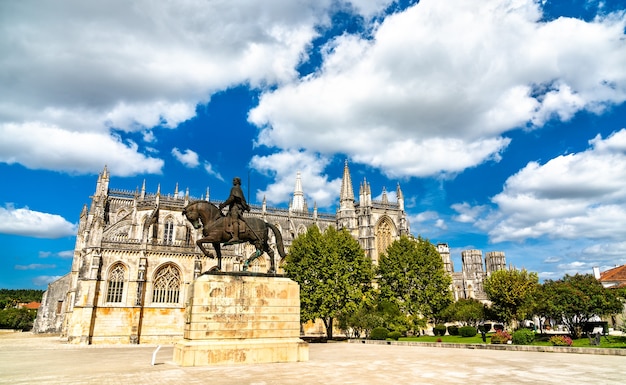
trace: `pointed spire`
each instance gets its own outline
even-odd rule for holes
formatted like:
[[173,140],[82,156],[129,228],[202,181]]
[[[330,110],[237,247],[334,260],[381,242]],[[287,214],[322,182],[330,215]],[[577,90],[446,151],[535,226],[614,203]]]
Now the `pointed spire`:
[[210,191],[208,186],[207,186],[205,198],[206,201],[210,201]]
[[174,197],[177,198],[178,198],[179,188],[178,182],[177,181],[175,188]]
[[350,172],[349,171],[347,158],[344,165],[344,170],[343,175],[340,196],[340,201],[347,201],[354,202],[354,195],[353,188],[351,180]]
[[301,174],[298,170],[296,177],[296,181],[295,186],[291,208],[294,211],[301,212],[305,211],[306,207],[306,203],[304,197],[301,179]]
[[146,189],[146,181],[144,178],[141,191],[141,198],[143,199],[145,197]]
[[403,193],[400,187],[400,185],[398,182],[396,191],[397,199],[400,210],[404,211],[404,200]]
[[388,198],[387,194],[386,189],[387,188],[383,187],[382,196],[382,203],[386,205],[389,204]]

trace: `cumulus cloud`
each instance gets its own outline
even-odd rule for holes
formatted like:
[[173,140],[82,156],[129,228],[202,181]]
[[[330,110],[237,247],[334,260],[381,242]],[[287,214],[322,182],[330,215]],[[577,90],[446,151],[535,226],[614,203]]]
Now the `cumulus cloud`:
[[[300,2],[238,0],[229,2],[188,1],[177,3],[143,1],[133,2],[111,1],[94,5],[80,1],[66,0],[61,7],[42,1],[20,2],[2,2],[0,8],[0,50],[8,54],[0,63],[0,132],[3,139],[0,149],[0,162],[21,164],[31,169],[45,169],[81,173],[98,171],[106,163],[113,174],[122,175],[160,172],[162,160],[145,156],[146,149],[114,137],[113,130],[121,134],[133,132],[143,133],[144,141],[153,142],[155,137],[151,129],[155,127],[173,128],[195,116],[196,104],[209,102],[211,94],[239,84],[261,87],[289,82],[298,76],[296,67],[306,56],[306,48],[317,34],[316,27],[328,22],[327,14],[333,2],[329,0],[315,0]],[[70,156],[59,157],[61,143]],[[373,8],[362,11],[373,12]]]
[[480,224],[485,229],[489,229],[489,235],[493,242],[516,241],[546,237],[553,239],[586,239],[622,241],[626,230],[626,150],[623,145],[626,140],[626,129],[622,129],[606,138],[597,137],[590,141],[590,148],[583,152],[559,156],[543,164],[531,161],[521,170],[506,181],[503,191],[492,198],[498,209],[491,217]]
[[479,219],[481,213],[485,212],[486,206],[472,206],[466,202],[462,202],[464,203],[454,204],[450,207],[455,210],[459,214],[452,217],[453,220],[464,223],[472,223]]
[[63,276],[57,276],[59,275],[53,276],[44,275],[42,276],[38,276],[32,279],[32,281],[33,285],[38,286],[46,286],[50,283],[55,281],[61,278]]
[[454,174],[488,161],[498,161],[511,140],[504,135],[510,130],[522,128],[539,128],[551,119],[567,120],[580,110],[600,112],[607,107],[626,100],[626,51],[623,31],[626,21],[624,14],[610,14],[588,22],[567,17],[544,22],[538,1],[527,0],[511,2],[487,1],[480,2],[424,0],[404,11],[386,17],[368,38],[345,34],[331,41],[325,48],[322,68],[312,75],[263,94],[257,107],[250,112],[249,121],[261,128],[257,144],[284,150],[305,148],[309,151],[325,154],[345,153],[353,160],[379,169],[389,176],[425,176]]
[[172,154],[178,161],[184,165],[189,168],[195,168],[200,164],[198,154],[190,149],[185,150],[181,152],[178,148],[172,148]]
[[107,165],[109,171],[115,175],[126,176],[147,173],[160,173],[163,166],[163,160],[147,156],[141,153],[137,144],[131,141],[123,142],[119,136],[107,133],[72,131],[59,126],[46,124],[38,122],[28,122],[20,124],[10,123],[0,124],[0,135],[3,139],[0,143],[0,162],[11,164],[18,163],[32,169],[62,170],[73,173],[88,173],[102,168],[103,163]]
[[301,173],[304,193],[310,209],[315,202],[319,207],[329,207],[334,204],[341,187],[341,178],[331,179],[323,172],[330,160],[326,157],[302,151],[291,150],[264,156],[257,155],[253,157],[250,163],[251,167],[263,174],[273,176],[274,182],[263,189],[257,189],[256,194],[256,200],[261,201],[265,198],[271,204],[289,201],[294,191],[294,187],[297,171]]
[[58,238],[75,235],[77,230],[77,225],[69,222],[59,215],[39,212],[30,210],[28,207],[15,209],[11,204],[4,207],[0,207],[0,233],[40,238]]

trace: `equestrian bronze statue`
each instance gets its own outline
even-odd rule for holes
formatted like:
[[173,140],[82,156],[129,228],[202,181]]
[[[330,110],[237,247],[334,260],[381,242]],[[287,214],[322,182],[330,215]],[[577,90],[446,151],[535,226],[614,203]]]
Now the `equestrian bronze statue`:
[[[247,242],[255,246],[256,250],[253,256],[245,260],[243,270],[246,271],[250,263],[266,252],[270,258],[270,267],[267,273],[272,274],[276,273],[274,253],[269,244],[269,229],[273,232],[276,239],[276,246],[281,258],[285,258],[282,236],[277,227],[258,218],[250,217],[239,223],[236,240],[233,234],[233,226],[229,226],[229,222],[238,218],[227,218],[218,207],[207,201],[195,201],[186,206],[183,210],[183,215],[190,221],[194,228],[198,229],[202,228],[203,238],[195,242],[205,256],[218,259],[217,270],[221,271],[222,267],[221,260],[221,243],[231,244]],[[212,244],[216,255],[212,255],[204,245],[208,243]]]

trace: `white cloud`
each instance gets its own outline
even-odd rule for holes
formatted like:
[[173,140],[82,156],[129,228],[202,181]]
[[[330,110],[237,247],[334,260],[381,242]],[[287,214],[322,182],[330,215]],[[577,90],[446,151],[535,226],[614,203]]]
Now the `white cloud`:
[[261,202],[265,197],[270,205],[290,201],[294,190],[297,171],[301,173],[302,185],[309,209],[313,208],[314,202],[320,207],[329,207],[334,204],[341,186],[341,178],[329,180],[327,175],[323,171],[329,163],[328,159],[323,156],[297,151],[285,151],[266,156],[254,156],[251,161],[251,167],[261,173],[273,176],[274,182],[267,186],[265,190],[257,190],[256,199]]
[[74,254],[74,250],[65,250],[67,251],[62,251],[57,254],[59,257],[64,258],[73,258]]
[[487,161],[498,161],[510,141],[502,135],[511,130],[525,126],[540,127],[550,119],[568,120],[579,110],[601,112],[605,107],[626,101],[626,53],[623,36],[626,19],[622,13],[597,18],[591,22],[566,18],[544,22],[537,2],[532,0],[467,2],[463,0],[423,0],[413,7],[385,18],[374,32],[371,40],[344,34],[328,44],[320,71],[297,82],[284,84],[262,95],[258,106],[250,112],[249,121],[261,128],[258,144],[287,150],[303,148],[324,154],[343,153],[354,161],[378,168],[391,177],[454,174]]
[[214,168],[211,163],[205,161],[203,166],[206,172],[210,175],[215,177],[219,180],[224,181],[224,179],[220,173],[214,169]]
[[14,266],[15,270],[40,270],[51,269],[56,268],[56,265],[52,264],[30,264],[28,265],[16,265]]
[[[318,33],[315,27],[328,22],[327,14],[333,2],[329,0],[286,2],[279,0],[235,0],[228,2],[185,1],[176,3],[144,1],[129,2],[111,1],[94,4],[71,0],[65,0],[62,7],[43,1],[0,3],[0,51],[6,54],[0,64],[0,130],[3,140],[0,149],[0,162],[24,164],[27,168],[56,170],[77,173],[97,172],[106,162],[112,174],[123,175],[160,172],[163,161],[143,155],[149,150],[114,139],[110,131],[141,132],[146,143],[156,141],[154,127],[175,127],[194,116],[196,105],[208,102],[213,93],[241,84],[261,87],[289,82],[297,77],[296,67],[304,59],[310,42]],[[70,157],[59,157],[60,140]],[[11,136],[16,129],[27,131],[28,135]]]
[[462,202],[464,203],[454,204],[450,207],[460,214],[459,215],[453,216],[452,219],[459,222],[466,223],[473,223],[479,218],[480,214],[484,212],[486,208],[485,206],[472,206],[466,202]]
[[32,279],[32,283],[36,286],[46,286],[50,283],[55,281],[61,278],[63,276],[52,276],[44,275],[42,276],[38,276]]
[[557,157],[542,165],[533,161],[507,180],[503,191],[491,199],[497,206],[497,211],[480,224],[489,234],[493,242],[500,242],[510,240],[517,241],[547,237],[553,239],[588,239],[621,241],[626,233],[626,153],[622,145],[626,140],[626,129],[622,129],[605,139],[597,137],[590,141],[591,146],[587,151]]
[[67,251],[63,251],[56,253],[49,251],[39,251],[38,256],[40,258],[44,259],[52,257],[69,258],[73,258],[74,254],[74,250],[65,250]]
[[189,168],[195,168],[200,164],[198,154],[190,149],[185,150],[181,152],[178,148],[173,148],[171,153],[176,159],[184,165]]
[[35,122],[29,122],[21,124],[9,123],[4,124],[0,123],[0,135],[3,139],[0,143],[0,161],[10,164],[19,163],[31,169],[61,170],[73,173],[87,173],[102,169],[102,165],[107,165],[109,171],[115,175],[126,176],[144,173],[160,173],[163,166],[163,160],[144,155],[138,151],[138,145],[130,141],[125,143],[118,137],[107,132],[84,132],[68,130],[58,126]]
[[24,208],[16,209],[10,204],[5,207],[0,207],[0,233],[40,238],[58,238],[75,235],[77,230],[77,226],[67,221],[62,217],[58,215],[39,212]]

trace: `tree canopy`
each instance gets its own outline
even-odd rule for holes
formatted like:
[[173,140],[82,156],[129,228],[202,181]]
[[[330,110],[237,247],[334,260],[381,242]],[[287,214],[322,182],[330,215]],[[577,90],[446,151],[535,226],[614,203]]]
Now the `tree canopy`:
[[442,313],[442,317],[445,321],[450,322],[458,321],[464,326],[478,326],[479,322],[483,320],[485,317],[484,305],[479,301],[475,299],[465,299],[461,298],[447,307]]
[[421,318],[432,320],[437,318],[442,310],[452,303],[452,295],[450,290],[451,278],[444,270],[442,259],[436,248],[429,241],[419,237],[416,241],[404,236],[391,244],[385,253],[379,256],[378,275],[378,284],[382,300],[386,299],[396,304],[401,312],[412,318],[414,323]]
[[524,270],[502,270],[493,272],[484,282],[484,289],[489,299],[492,303],[491,307],[491,311],[497,316],[500,321],[510,324],[511,322],[521,320],[532,312],[533,296],[537,289],[538,285],[538,274]]
[[301,318],[302,322],[319,318],[323,320],[326,328],[328,337],[332,339],[332,330],[333,320],[343,311],[355,311],[371,287],[373,276],[372,261],[367,258],[357,241],[344,229],[338,231],[332,226],[322,233],[316,226],[311,226],[306,233],[299,236],[292,243],[284,268],[286,274],[300,285]]
[[591,274],[566,275],[561,279],[555,281],[549,280],[544,283],[538,293],[536,312],[540,315],[564,323],[574,338],[579,338],[582,325],[593,317],[616,314],[622,311],[623,307],[616,291],[604,288],[600,282]]
[[34,302],[41,302],[44,291],[43,290],[27,289],[0,289],[0,309],[9,308],[15,307],[18,303],[25,302],[23,303]]

